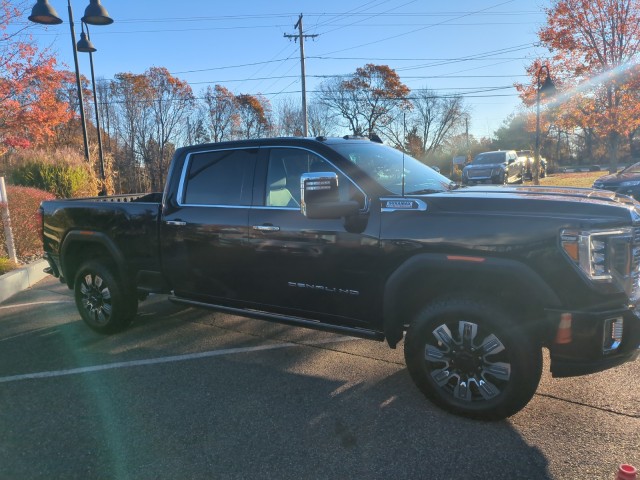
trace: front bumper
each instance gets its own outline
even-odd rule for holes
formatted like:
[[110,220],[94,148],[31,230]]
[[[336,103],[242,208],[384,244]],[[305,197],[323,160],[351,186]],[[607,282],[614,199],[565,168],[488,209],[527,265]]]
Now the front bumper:
[[500,184],[504,182],[504,174],[500,173],[496,175],[486,176],[475,176],[471,177],[467,176],[462,178],[463,184],[467,185],[484,184]]
[[[547,318],[556,328],[554,338],[550,338],[548,343],[551,359],[551,372],[553,377],[564,377],[584,375],[606,370],[637,359],[640,354],[640,318],[629,308],[594,312],[575,311],[571,312],[554,310],[547,311]],[[611,348],[611,332],[608,325],[615,319],[622,319],[622,336],[615,348]],[[570,314],[571,324],[569,329],[561,328],[561,317],[565,318]]]

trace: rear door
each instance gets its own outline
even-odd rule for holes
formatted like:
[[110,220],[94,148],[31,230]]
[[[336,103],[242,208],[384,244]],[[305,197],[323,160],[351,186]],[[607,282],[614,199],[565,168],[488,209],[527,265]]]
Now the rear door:
[[247,299],[244,278],[250,251],[248,229],[249,210],[252,202],[254,173],[259,153],[259,148],[231,148],[196,152],[188,155],[182,169],[177,196],[174,203],[166,206],[161,225],[160,235],[165,275],[169,277],[177,295],[213,303],[235,305]]

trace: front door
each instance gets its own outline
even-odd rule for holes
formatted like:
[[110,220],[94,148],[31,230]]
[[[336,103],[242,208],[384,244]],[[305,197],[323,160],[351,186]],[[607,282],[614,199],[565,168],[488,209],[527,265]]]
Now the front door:
[[[260,160],[267,163],[263,202],[256,198],[249,214],[249,239],[252,251],[252,273],[246,280],[252,284],[251,294],[255,302],[289,314],[323,319],[329,322],[335,317],[341,317],[340,322],[349,321],[353,324],[365,326],[380,316],[379,279],[374,272],[379,254],[379,213],[366,212],[365,194],[345,175],[327,160],[303,148],[270,148]],[[323,172],[334,172],[338,174],[341,199],[357,200],[362,206],[362,219],[355,227],[346,223],[344,219],[316,220],[307,219],[300,211],[300,175],[308,171]]]

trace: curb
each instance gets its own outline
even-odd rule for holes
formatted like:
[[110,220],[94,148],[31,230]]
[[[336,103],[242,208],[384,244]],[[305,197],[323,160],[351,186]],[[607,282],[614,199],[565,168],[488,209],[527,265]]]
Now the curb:
[[47,260],[42,259],[20,268],[11,271],[5,274],[0,276],[0,301],[1,303],[17,293],[30,287],[47,276],[49,275],[42,270],[48,266]]

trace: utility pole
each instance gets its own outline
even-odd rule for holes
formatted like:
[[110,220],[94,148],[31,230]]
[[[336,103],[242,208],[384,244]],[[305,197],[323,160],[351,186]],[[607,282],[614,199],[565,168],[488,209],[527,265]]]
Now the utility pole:
[[471,159],[470,157],[471,155],[470,151],[469,132],[469,126],[468,122],[469,118],[468,115],[465,115],[465,123],[466,139],[467,155],[467,159],[468,163]]
[[302,101],[303,123],[303,134],[306,138],[308,135],[308,122],[307,113],[306,90],[305,60],[304,49],[304,38],[314,38],[318,36],[317,34],[310,35],[306,34],[303,34],[303,24],[302,19],[304,15],[300,14],[298,21],[294,26],[294,28],[298,28],[298,34],[294,35],[284,34],[284,37],[298,41],[299,39],[300,47],[301,77],[302,89]]

